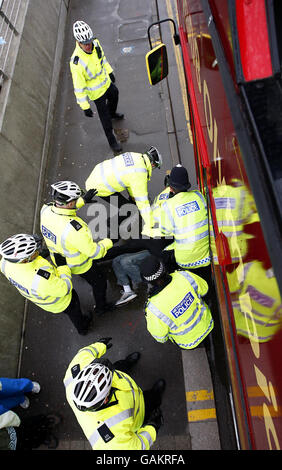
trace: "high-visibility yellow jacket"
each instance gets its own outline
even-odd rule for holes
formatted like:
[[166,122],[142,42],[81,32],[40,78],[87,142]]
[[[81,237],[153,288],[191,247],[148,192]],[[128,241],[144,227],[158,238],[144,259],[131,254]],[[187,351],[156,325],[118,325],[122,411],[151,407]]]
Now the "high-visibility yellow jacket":
[[[73,411],[83,431],[90,443],[93,450],[148,450],[156,439],[156,431],[154,427],[150,425],[143,426],[145,411],[143,392],[131,377],[125,373],[117,370],[113,371],[113,377],[112,386],[115,390],[110,401],[108,406],[100,410],[94,411],[79,411],[72,400],[73,381],[72,368],[77,364],[82,369],[96,358],[99,358],[105,354],[106,350],[106,345],[102,343],[96,342],[80,350],[71,362],[64,377],[64,382],[67,400]],[[108,442],[105,442],[98,429],[104,424],[113,436]]]
[[254,261],[241,265],[231,273],[227,273],[227,278],[232,297],[232,304],[236,327],[237,334],[250,339],[250,341],[262,343],[270,341],[275,334],[281,329],[282,323],[282,306],[281,297],[278,285],[272,269],[265,270],[262,263],[258,261]]
[[[150,227],[149,223],[145,224],[142,230],[142,235],[153,238],[160,238],[164,236],[164,235],[159,226],[159,215],[162,204],[168,199],[173,196],[171,192],[169,187],[166,187],[163,191],[156,196],[152,205],[151,204],[152,217],[150,221],[151,225]],[[169,250],[174,249],[174,241],[173,236],[169,235],[165,238],[171,238],[171,244],[164,249],[165,251]]]
[[111,195],[117,192],[121,192],[126,189],[130,196],[134,199],[136,204],[145,223],[152,223],[152,216],[148,194],[148,182],[151,178],[152,168],[149,158],[146,154],[128,152],[119,155],[111,159],[106,160],[96,165],[86,181],[85,186],[87,190],[95,188],[98,192],[97,195],[102,197]]
[[204,196],[197,190],[192,191],[176,193],[172,198],[167,199],[162,205],[159,213],[156,218],[159,222],[159,226],[163,236],[172,235],[174,238],[174,246],[175,258],[178,265],[184,268],[195,268],[210,265],[208,220],[206,202]]
[[51,255],[52,261],[56,264],[53,253],[57,252],[64,256],[73,274],[81,274],[89,270],[94,259],[101,259],[113,245],[111,239],[103,239],[97,243],[93,241],[92,233],[87,224],[81,218],[76,215],[76,209],[65,209],[59,208],[52,204],[48,205],[44,205],[41,210],[41,222],[40,220],[41,231]]
[[23,296],[37,305],[44,310],[54,313],[59,313],[64,311],[70,303],[72,296],[72,287],[71,272],[68,266],[66,265],[55,268],[45,259],[38,255],[33,261],[26,263],[12,263],[6,260],[2,259],[1,264],[1,271],[6,277],[17,289]]
[[111,84],[111,80],[109,74],[113,71],[104,54],[103,50],[99,41],[96,38],[93,43],[100,48],[101,54],[101,58],[98,57],[97,49],[95,46],[91,54],[84,52],[78,44],[78,42],[70,60],[70,68],[72,76],[74,91],[78,105],[84,110],[89,109],[90,105],[88,100],[95,100],[104,95],[104,94]]
[[206,303],[202,300],[201,296],[206,294],[208,290],[208,285],[205,280],[195,274],[188,271],[177,271],[171,274],[172,279],[170,283],[159,292],[148,299],[145,309],[145,313],[147,324],[147,329],[156,341],[163,343],[169,339],[184,349],[192,349],[199,345],[204,338],[212,331],[214,324],[210,310]]
[[[212,189],[212,193],[216,210],[216,218],[219,232],[222,232],[227,238],[231,257],[233,263],[241,260],[247,254],[248,244],[248,240],[252,236],[244,232],[244,226],[260,220],[259,219],[255,203],[250,193],[244,185],[239,180],[233,180],[233,185],[228,185],[222,184]],[[218,265],[218,258],[216,249],[214,232],[211,219],[210,222],[211,250],[212,250],[214,263]]]

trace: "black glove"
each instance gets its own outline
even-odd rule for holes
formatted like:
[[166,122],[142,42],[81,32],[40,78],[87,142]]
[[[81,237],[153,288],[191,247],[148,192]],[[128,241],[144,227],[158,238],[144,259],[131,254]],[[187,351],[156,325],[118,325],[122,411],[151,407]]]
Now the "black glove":
[[96,189],[91,189],[87,191],[84,195],[85,196],[82,196],[85,203],[85,204],[90,203],[92,203],[97,202],[92,200],[93,198],[98,192]]
[[66,259],[66,258],[62,256],[62,255],[58,253],[54,253],[54,255],[55,261],[57,266],[62,266],[67,264]]
[[165,188],[169,186],[169,176],[171,175],[167,174],[166,175],[164,179],[164,186]]
[[112,343],[110,343],[110,342],[112,338],[110,337],[104,337],[106,338],[102,338],[97,341],[103,343],[107,346],[107,350],[111,348],[112,347]]
[[39,235],[35,234],[32,235],[36,243],[38,251],[39,250],[42,248],[43,241],[43,237]]
[[85,116],[89,117],[93,117],[93,112],[91,108],[89,108],[85,110],[84,111]]
[[146,425],[151,425],[155,427],[157,433],[163,423],[164,422],[162,413],[160,408],[155,408],[157,409],[154,409],[150,416],[148,420],[148,422],[146,422]]
[[113,73],[110,73],[109,76],[113,84],[114,82],[115,84],[115,77]]
[[40,256],[45,259],[50,257],[50,253],[48,248],[41,248],[40,252]]

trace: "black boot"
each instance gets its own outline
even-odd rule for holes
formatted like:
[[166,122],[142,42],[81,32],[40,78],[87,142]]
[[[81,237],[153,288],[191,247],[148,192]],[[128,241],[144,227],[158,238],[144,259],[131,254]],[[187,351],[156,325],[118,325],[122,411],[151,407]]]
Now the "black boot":
[[113,119],[122,120],[124,118],[124,114],[118,113],[113,113],[115,114],[110,117]]
[[136,352],[132,353],[125,358],[126,363],[127,361],[128,367],[132,367],[134,365],[139,361],[141,354],[140,352]]
[[116,141],[116,142],[110,145],[111,149],[115,152],[121,152],[122,150],[122,148],[120,144]]
[[160,379],[153,385],[152,390],[155,394],[160,396],[161,398],[164,392],[166,387],[166,383],[164,379]]

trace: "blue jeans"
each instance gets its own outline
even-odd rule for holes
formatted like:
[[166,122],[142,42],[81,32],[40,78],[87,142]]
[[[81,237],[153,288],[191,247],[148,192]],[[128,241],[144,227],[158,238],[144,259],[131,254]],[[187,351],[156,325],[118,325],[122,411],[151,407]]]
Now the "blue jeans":
[[140,271],[140,266],[144,259],[151,256],[149,250],[144,250],[137,253],[132,253],[120,255],[113,259],[112,264],[113,269],[115,273],[117,280],[118,285],[130,285],[130,282],[138,283],[142,282]]
[[24,402],[25,398],[24,393],[32,391],[33,385],[32,381],[30,379],[24,378],[15,379],[11,378],[0,378],[0,415],[19,405]]

